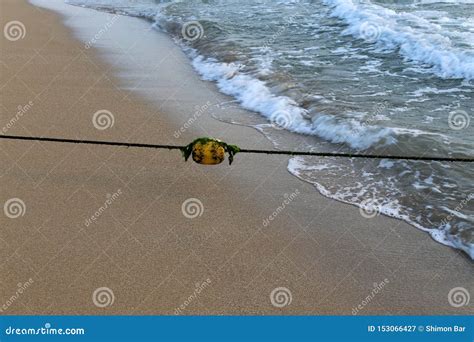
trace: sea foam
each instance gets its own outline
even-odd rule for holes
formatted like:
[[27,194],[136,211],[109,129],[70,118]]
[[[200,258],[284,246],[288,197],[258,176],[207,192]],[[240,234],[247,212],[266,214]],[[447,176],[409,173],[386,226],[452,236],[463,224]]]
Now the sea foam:
[[194,56],[192,62],[193,67],[200,73],[203,79],[216,82],[218,87],[223,93],[235,97],[240,103],[245,108],[259,113],[274,123],[276,128],[283,128],[296,133],[314,135],[334,143],[345,143],[355,149],[366,149],[377,144],[392,144],[396,142],[395,131],[390,128],[367,126],[355,120],[340,122],[333,116],[321,114],[308,119],[307,111],[299,106],[294,100],[288,97],[273,95],[264,82],[249,75],[239,72],[239,67],[232,63],[222,63],[212,59],[206,59],[194,51],[190,53]]
[[[453,46],[452,40],[445,33],[446,29],[423,18],[410,13],[399,12],[367,2],[363,4],[356,4],[351,0],[323,0],[324,3],[332,8],[331,15],[344,20],[349,25],[342,34],[350,34],[357,38],[363,39],[384,49],[397,50],[407,60],[429,65],[434,73],[443,78],[463,78],[469,80],[474,79],[474,51],[462,51]],[[408,25],[409,22],[418,24],[416,25]]]

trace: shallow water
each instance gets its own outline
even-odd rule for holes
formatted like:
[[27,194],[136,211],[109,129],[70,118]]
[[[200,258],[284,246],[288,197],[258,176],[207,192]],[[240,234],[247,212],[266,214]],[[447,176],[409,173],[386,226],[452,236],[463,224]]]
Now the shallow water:
[[[70,0],[69,3],[146,18],[173,36],[189,55],[195,68],[205,79],[216,82],[221,91],[235,97],[242,106],[266,117],[272,125],[257,125],[278,147],[332,151],[362,150],[366,153],[406,155],[474,156],[474,0],[378,1],[333,0],[315,1],[270,1],[230,0],[226,1],[80,0]],[[428,230],[437,241],[462,249],[474,257],[474,173],[470,164],[306,158],[293,158],[288,165],[290,172],[314,184],[323,195],[366,208],[361,214],[379,212],[406,220],[419,228]],[[244,118],[219,118],[228,121],[252,124]],[[283,129],[295,134],[282,134]]]

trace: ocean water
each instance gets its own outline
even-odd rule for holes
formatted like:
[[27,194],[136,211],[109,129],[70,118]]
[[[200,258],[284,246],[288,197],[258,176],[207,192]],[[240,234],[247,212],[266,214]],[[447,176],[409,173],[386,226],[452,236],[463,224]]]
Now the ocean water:
[[[278,148],[323,151],[425,156],[474,157],[474,0],[323,0],[319,1],[217,0],[162,1],[152,0],[67,0],[71,4],[145,18],[157,28],[170,34],[188,55],[192,64],[205,80],[215,82],[221,91],[234,97],[239,105],[251,110],[266,122],[257,124],[247,118],[231,117],[216,118],[229,122],[252,125],[268,137]],[[404,220],[416,227],[427,231],[437,241],[462,250],[474,258],[474,167],[467,163],[453,163],[299,157],[290,159],[288,171],[311,184],[325,196],[356,205],[367,219],[380,213]]]

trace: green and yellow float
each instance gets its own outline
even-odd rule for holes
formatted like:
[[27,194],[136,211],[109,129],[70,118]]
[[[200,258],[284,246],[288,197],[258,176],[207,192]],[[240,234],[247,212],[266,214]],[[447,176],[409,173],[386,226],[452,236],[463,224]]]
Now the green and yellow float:
[[228,144],[218,139],[206,137],[202,137],[195,140],[181,149],[181,150],[186,162],[192,153],[192,159],[197,163],[207,165],[216,165],[222,163],[225,157],[225,153],[228,153],[229,165],[232,164],[234,155],[240,151],[239,146]]

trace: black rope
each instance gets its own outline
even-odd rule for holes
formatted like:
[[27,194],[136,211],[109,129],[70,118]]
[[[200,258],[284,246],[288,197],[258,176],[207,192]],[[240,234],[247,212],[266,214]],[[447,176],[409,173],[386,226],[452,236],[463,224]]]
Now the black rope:
[[[474,158],[459,158],[439,157],[427,156],[429,157],[417,156],[380,155],[367,154],[343,153],[320,152],[302,151],[272,150],[246,149],[240,149],[239,153],[271,154],[278,155],[305,156],[334,157],[345,158],[387,159],[402,160],[427,161],[454,162],[474,162]],[[122,142],[103,141],[55,138],[41,137],[16,136],[6,135],[0,135],[0,139],[32,141],[54,142],[63,143],[101,145],[142,148],[163,149],[175,150],[176,149],[182,149],[186,146],[156,144],[132,143]]]
[[0,135],[1,139],[34,141],[53,142],[67,143],[80,144],[103,145],[115,146],[144,148],[165,149],[180,149],[185,146],[167,145],[152,144],[132,143],[120,142],[102,141],[90,140],[70,139],[58,138],[38,137],[18,136]]

